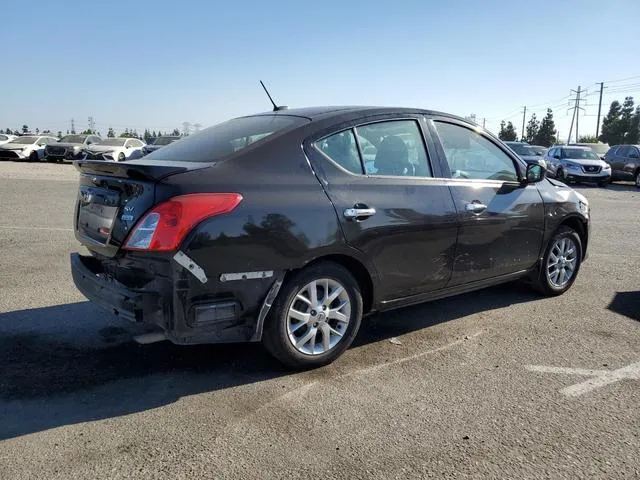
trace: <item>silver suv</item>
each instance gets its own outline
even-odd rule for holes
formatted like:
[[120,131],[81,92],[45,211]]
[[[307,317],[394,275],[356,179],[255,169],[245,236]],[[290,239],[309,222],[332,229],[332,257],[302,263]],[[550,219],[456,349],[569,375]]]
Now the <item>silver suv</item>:
[[587,147],[571,146],[557,146],[549,149],[545,158],[548,171],[558,179],[566,183],[573,181],[577,183],[583,182],[590,183],[597,183],[601,188],[611,181],[611,168],[609,164],[599,158],[599,156]]

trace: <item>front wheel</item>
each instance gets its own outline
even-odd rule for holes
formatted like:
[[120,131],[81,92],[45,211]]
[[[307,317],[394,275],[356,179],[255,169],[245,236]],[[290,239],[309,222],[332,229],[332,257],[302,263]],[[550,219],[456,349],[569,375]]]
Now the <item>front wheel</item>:
[[124,161],[125,160],[125,156],[122,152],[118,154],[117,160],[120,162],[120,161]]
[[559,168],[556,173],[556,178],[564,183],[567,183],[567,181],[565,177],[565,173],[563,169],[561,168]]
[[554,235],[550,241],[542,261],[537,280],[534,285],[538,291],[546,295],[554,296],[563,294],[572,286],[576,278],[581,264],[582,256],[582,247],[579,235],[570,227],[562,226]]
[[40,160],[38,155],[37,152],[32,152],[29,157],[29,161],[32,162],[39,162],[39,160]]
[[271,354],[287,366],[298,369],[309,369],[329,364],[337,358],[350,346],[358,331],[361,323],[363,307],[361,292],[358,284],[348,270],[338,264],[328,262],[315,265],[301,271],[283,286],[266,320],[263,341],[264,345]]

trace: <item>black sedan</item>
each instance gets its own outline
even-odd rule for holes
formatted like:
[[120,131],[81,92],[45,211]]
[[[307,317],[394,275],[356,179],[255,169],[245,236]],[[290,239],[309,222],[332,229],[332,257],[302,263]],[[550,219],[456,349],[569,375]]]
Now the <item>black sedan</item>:
[[177,344],[260,341],[281,361],[295,368],[310,368],[331,362],[348,348],[358,331],[363,315],[432,300],[518,279],[526,280],[545,295],[560,295],[570,288],[586,255],[590,226],[588,200],[565,185],[547,178],[541,165],[527,165],[493,135],[458,117],[426,110],[367,107],[331,107],[283,110],[233,119],[165,147],[141,159],[117,163],[77,161],[76,166],[81,173],[75,220],[76,237],[92,255],[71,254],[74,283],[88,298],[129,320],[157,324],[166,338]]

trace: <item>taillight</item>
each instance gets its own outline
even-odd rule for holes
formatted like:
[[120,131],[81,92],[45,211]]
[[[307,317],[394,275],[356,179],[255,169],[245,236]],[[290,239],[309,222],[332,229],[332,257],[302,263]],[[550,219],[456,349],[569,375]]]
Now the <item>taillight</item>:
[[136,225],[127,238],[124,248],[128,250],[163,251],[176,251],[184,238],[197,224],[210,217],[231,212],[243,199],[242,195],[235,193],[200,193],[174,197],[156,206],[143,217]]

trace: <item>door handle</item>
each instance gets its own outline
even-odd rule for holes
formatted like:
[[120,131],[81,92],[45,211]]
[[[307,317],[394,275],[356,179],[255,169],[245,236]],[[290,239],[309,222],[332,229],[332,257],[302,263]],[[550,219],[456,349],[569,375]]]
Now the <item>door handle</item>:
[[465,206],[465,210],[469,212],[476,213],[480,213],[486,210],[487,206],[483,204],[478,201],[473,201],[475,202],[467,203]]
[[351,220],[365,219],[370,217],[376,214],[375,208],[371,208],[367,207],[359,208],[355,207],[353,208],[348,208],[344,210],[343,214],[346,219]]

